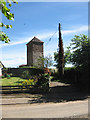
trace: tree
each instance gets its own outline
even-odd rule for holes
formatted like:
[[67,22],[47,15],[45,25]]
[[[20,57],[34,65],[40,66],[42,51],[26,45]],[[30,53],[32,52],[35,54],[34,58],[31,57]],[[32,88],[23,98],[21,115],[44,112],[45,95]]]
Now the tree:
[[64,73],[64,54],[63,43],[61,35],[61,31],[60,24],[59,25],[59,46],[58,59],[58,67],[59,75],[62,77]]
[[[15,1],[17,0],[10,0],[12,1],[8,0],[7,1],[7,3],[5,0],[1,0],[0,3],[0,10],[8,20],[14,20],[14,14],[11,13],[9,7],[13,6],[12,5],[11,2],[16,3],[18,4],[19,3]],[[5,41],[3,42],[8,43],[10,40],[8,36],[2,31],[0,31],[0,41]],[[8,28],[12,28],[12,25],[5,25],[4,23],[0,23],[0,27],[4,27],[8,29]],[[8,6],[8,7],[7,8],[7,6]]]
[[45,57],[39,57],[37,61],[38,61],[37,63],[37,67],[38,66],[42,68],[45,68],[43,67],[47,68],[53,65],[52,60],[52,59],[51,55],[49,55]]
[[68,60],[70,62],[75,66],[78,67],[84,68],[88,68],[90,64],[89,57],[90,59],[90,38],[83,34],[80,34],[80,36],[76,35],[74,37],[71,41],[71,43],[69,47],[68,48],[69,51],[73,51],[69,53],[71,54],[69,54],[70,56]]
[[53,65],[52,60],[52,59],[51,55],[49,55],[45,57],[44,60],[44,67],[48,68],[49,67]]
[[[90,56],[90,37],[89,39],[86,35],[82,34],[78,35],[80,36],[76,35],[75,35],[73,39],[72,39],[69,47],[67,47],[67,49],[65,53],[64,59],[65,61],[65,65],[67,63],[71,63],[75,66],[77,67],[88,68],[90,65],[90,60],[89,62]],[[58,67],[58,53],[54,53],[54,58],[57,64]]]
[[54,60],[55,60],[57,64],[55,65],[58,69],[60,77],[61,76],[62,77],[64,73],[64,54],[63,43],[61,35],[61,31],[60,24],[59,25],[59,46],[58,44],[59,48],[59,51],[54,53]]

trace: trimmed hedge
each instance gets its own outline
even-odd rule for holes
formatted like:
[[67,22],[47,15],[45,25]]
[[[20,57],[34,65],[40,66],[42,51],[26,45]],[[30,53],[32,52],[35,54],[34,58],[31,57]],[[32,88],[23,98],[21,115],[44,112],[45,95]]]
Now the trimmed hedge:
[[[12,76],[15,77],[22,77],[22,75],[25,71],[29,71],[28,72],[31,76],[41,74],[43,74],[43,70],[42,69],[32,68],[8,68],[7,73],[12,73]],[[3,72],[4,72],[4,71],[3,70]]]
[[89,74],[89,69],[87,68],[84,69],[79,67],[80,68],[71,67],[73,68],[65,68],[64,78],[63,81],[67,83],[74,84],[75,84],[81,89],[85,91],[85,89],[88,89],[88,86],[90,82],[88,79],[90,75]]

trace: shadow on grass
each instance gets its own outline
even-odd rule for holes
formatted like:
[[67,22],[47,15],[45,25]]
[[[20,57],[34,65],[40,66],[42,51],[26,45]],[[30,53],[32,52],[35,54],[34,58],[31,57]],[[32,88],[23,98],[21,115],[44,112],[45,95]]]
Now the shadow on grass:
[[14,82],[17,83],[22,83],[24,81],[16,81],[18,82]]

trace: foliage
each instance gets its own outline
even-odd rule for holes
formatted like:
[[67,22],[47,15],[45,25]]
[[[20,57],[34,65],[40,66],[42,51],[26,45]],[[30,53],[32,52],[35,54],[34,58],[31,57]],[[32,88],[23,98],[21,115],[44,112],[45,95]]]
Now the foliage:
[[8,78],[8,79],[13,75],[11,73],[7,73],[7,69],[5,69],[3,74],[2,77],[3,78]]
[[36,65],[33,65],[33,67],[39,68],[43,69],[44,67],[44,57],[39,56],[39,59],[38,57]]
[[44,89],[48,90],[49,84],[49,76],[50,78],[49,74],[41,74],[41,76],[40,74],[37,82],[37,86],[40,88],[46,88]]
[[45,57],[44,62],[44,66],[47,68],[53,65],[52,60],[52,59],[51,55],[49,55]]
[[28,79],[30,78],[30,74],[28,70],[24,71],[23,72],[21,75],[21,78]]
[[[49,86],[49,74],[38,74],[40,75],[36,75],[30,76],[30,79],[23,81],[22,84],[24,87],[29,88],[33,86],[36,86],[38,88],[42,88],[46,90],[49,90],[47,89]],[[30,85],[32,86],[29,86]]]
[[[65,63],[66,64],[67,63],[71,63],[76,66],[79,67],[84,67],[85,68],[86,66],[87,68],[90,63],[89,59],[90,57],[89,50],[90,52],[90,37],[89,39],[86,35],[82,34],[82,36],[80,33],[80,36],[75,35],[75,37],[70,41],[72,42],[68,48],[67,46],[67,51],[66,49],[64,57]],[[54,55],[54,60],[56,61],[57,65],[56,65],[58,68],[58,59],[59,61],[58,57],[58,53],[55,52]]]
[[[69,54],[68,55],[69,59],[66,60],[69,62],[70,62],[77,67],[79,67],[88,68],[89,66],[87,65],[90,65],[90,60],[89,62],[90,55],[89,51],[90,53],[90,37],[89,39],[86,35],[82,34],[82,36],[80,33],[80,36],[76,35],[75,36],[71,41],[72,41],[72,42],[68,48]],[[73,52],[70,52],[71,51]]]
[[[14,15],[15,14],[11,13],[9,6],[10,8],[12,6],[11,1],[14,3],[18,3],[17,4],[19,3],[15,1],[17,0],[10,0],[12,1],[8,0],[7,1],[7,3],[5,0],[1,0],[0,3],[0,9],[1,11],[8,20],[14,20]],[[0,41],[5,41],[3,42],[8,43],[10,40],[6,34],[2,31],[0,31]],[[4,27],[8,29],[8,28],[12,28],[12,25],[5,25],[4,23],[0,23],[0,27]]]
[[[29,88],[35,85],[36,85],[37,81],[33,79],[29,79],[29,80],[22,81],[22,85],[25,87],[29,87]],[[27,86],[30,85],[32,86]]]
[[54,52],[54,61],[56,61],[56,64],[53,66],[57,66],[55,67],[59,68],[59,57],[57,56],[59,56],[58,52]]
[[5,72],[4,77],[5,77],[9,79],[10,78],[10,74],[6,73]]
[[46,67],[47,68],[53,65],[52,60],[52,59],[51,55],[49,55],[45,57],[40,57],[38,58],[38,62],[37,63],[38,67],[42,68]]
[[61,35],[61,31],[60,24],[59,25],[59,43],[58,47],[59,45],[58,58],[58,71],[60,76],[63,77],[64,73],[64,52],[63,43]]
[[[8,73],[12,73],[13,75],[13,77],[20,77],[26,79],[30,79],[32,75],[33,76],[38,75],[38,74],[42,74],[43,72],[43,70],[38,68],[9,68],[8,71]],[[26,71],[26,72],[25,73],[25,71]]]

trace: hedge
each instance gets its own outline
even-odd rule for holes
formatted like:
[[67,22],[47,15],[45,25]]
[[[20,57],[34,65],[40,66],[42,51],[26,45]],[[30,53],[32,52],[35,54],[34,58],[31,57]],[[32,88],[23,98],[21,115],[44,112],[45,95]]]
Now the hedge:
[[[13,77],[21,77],[24,71],[28,71],[31,76],[41,74],[43,73],[43,70],[42,69],[32,68],[8,68],[7,73],[12,73]],[[4,70],[3,73],[5,72]]]

